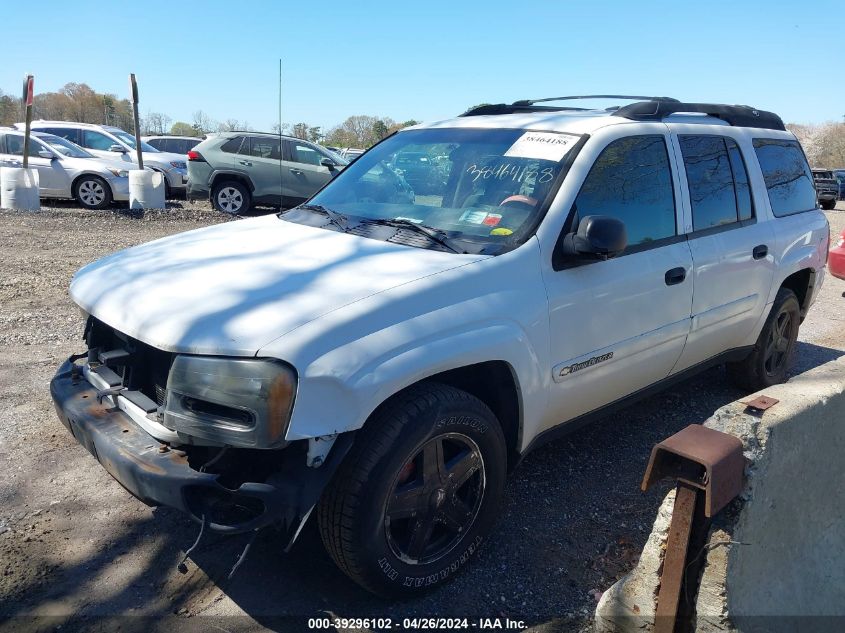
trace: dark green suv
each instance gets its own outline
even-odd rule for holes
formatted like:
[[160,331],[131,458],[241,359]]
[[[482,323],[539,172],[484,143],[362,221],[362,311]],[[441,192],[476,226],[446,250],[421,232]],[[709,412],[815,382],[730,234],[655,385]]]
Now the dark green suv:
[[251,132],[228,132],[213,135],[188,152],[188,180],[187,191],[189,199],[209,198],[216,209],[222,212],[236,215],[251,208],[254,204],[284,208],[291,208],[305,201],[336,175],[347,164],[346,160],[318,145],[301,139],[274,134]]

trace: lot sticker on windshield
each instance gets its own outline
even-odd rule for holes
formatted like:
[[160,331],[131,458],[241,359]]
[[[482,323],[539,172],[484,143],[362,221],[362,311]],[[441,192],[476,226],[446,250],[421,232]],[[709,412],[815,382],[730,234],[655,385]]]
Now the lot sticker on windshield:
[[488,215],[487,211],[471,210],[467,210],[460,216],[459,221],[467,223],[480,225],[484,223]]
[[482,224],[489,226],[494,226],[498,225],[501,220],[502,216],[499,214],[489,213],[483,221]]
[[505,152],[504,156],[539,159],[559,162],[564,156],[579,139],[575,136],[545,132],[526,132]]

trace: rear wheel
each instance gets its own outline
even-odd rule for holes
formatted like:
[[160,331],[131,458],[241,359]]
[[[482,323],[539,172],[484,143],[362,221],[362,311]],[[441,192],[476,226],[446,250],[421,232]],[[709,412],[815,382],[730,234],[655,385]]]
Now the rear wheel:
[[323,543],[336,564],[352,579],[372,592],[387,596],[406,595],[428,590],[451,580],[477,550],[491,530],[498,512],[506,475],[506,449],[501,427],[492,412],[476,397],[447,385],[429,383],[410,388],[382,407],[357,435],[355,444],[325,492],[316,511]]
[[238,215],[250,208],[250,196],[249,192],[245,186],[239,182],[235,181],[226,181],[216,185],[213,189],[212,194],[212,204],[218,211],[232,215]]
[[753,392],[786,381],[787,373],[794,351],[797,339],[800,321],[800,307],[796,296],[793,291],[787,288],[781,288],[777,293],[772,309],[760,334],[753,350],[747,358],[737,363],[729,363],[727,367],[730,378],[738,386]]
[[835,208],[836,202],[835,200],[827,200],[829,201],[824,201],[820,202],[820,205],[823,210],[831,210]]
[[88,209],[96,210],[105,208],[109,206],[112,200],[112,193],[110,188],[104,179],[96,176],[83,176],[75,183],[74,188],[73,195],[80,205]]

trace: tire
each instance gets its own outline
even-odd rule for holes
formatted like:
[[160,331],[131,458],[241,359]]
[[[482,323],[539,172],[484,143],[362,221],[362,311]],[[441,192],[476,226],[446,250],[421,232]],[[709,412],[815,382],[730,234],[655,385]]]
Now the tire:
[[415,595],[449,582],[476,552],[489,533],[498,514],[506,476],[507,453],[502,428],[489,408],[474,396],[450,386],[426,382],[402,392],[380,408],[357,435],[355,443],[324,492],[316,510],[323,545],[339,568],[358,584],[376,594],[392,597]]
[[233,215],[237,215],[249,209],[251,204],[251,197],[249,192],[245,186],[241,183],[236,181],[225,181],[213,186],[211,201],[215,209],[223,213]]
[[89,175],[84,175],[77,180],[74,184],[73,191],[73,196],[82,207],[91,210],[97,210],[106,208],[112,203],[112,192],[110,187],[105,180],[97,176]]
[[786,381],[788,371],[795,348],[800,322],[800,308],[798,300],[793,291],[787,288],[780,288],[777,294],[770,313],[764,325],[753,350],[745,360],[727,364],[729,377],[739,387],[752,392]]
[[836,202],[835,200],[831,200],[829,201],[824,201],[820,202],[820,205],[823,210],[831,210],[835,208]]

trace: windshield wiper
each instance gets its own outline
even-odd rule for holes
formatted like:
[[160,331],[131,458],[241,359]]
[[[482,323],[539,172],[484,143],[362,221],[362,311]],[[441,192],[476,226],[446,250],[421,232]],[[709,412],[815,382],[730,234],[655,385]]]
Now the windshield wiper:
[[451,244],[448,238],[444,232],[438,229],[414,222],[407,219],[397,218],[384,218],[380,219],[369,219],[364,222],[369,223],[400,228],[408,228],[426,236],[432,241],[444,247],[457,254],[466,254],[466,251],[460,250]]
[[304,209],[317,212],[327,216],[330,222],[345,232],[349,229],[347,215],[345,215],[327,208],[321,205],[307,204],[297,206],[296,208]]

